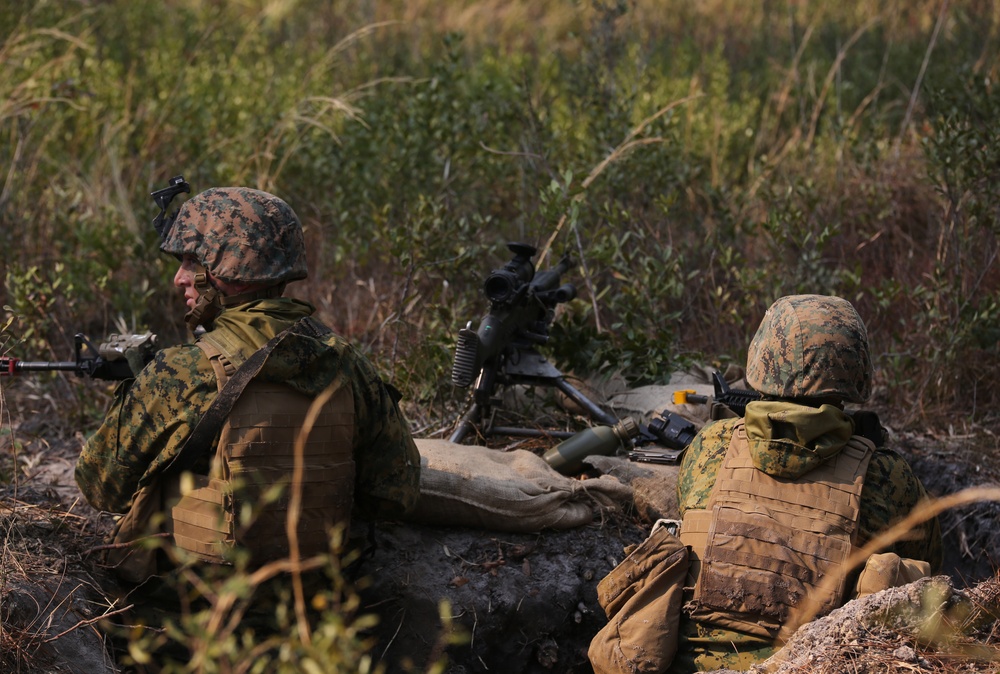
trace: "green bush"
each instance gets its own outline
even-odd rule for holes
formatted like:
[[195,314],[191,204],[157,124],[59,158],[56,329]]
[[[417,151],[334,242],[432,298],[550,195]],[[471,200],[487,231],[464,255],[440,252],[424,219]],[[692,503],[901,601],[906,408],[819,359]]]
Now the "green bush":
[[[939,32],[937,2],[742,2],[738,0],[506,3],[503,15],[478,12],[476,3],[381,0],[374,2],[199,3],[187,0],[83,3],[15,0],[0,8],[0,237],[6,353],[29,359],[69,360],[73,333],[155,330],[166,344],[183,339],[182,304],[171,289],[174,261],[158,253],[150,192],[182,172],[196,190],[240,183],[276,192],[292,204],[305,225],[311,275],[291,292],[315,303],[323,319],[366,351],[406,396],[414,429],[440,428],[453,419],[465,392],[452,390],[449,373],[458,330],[487,312],[482,279],[508,260],[507,241],[537,245],[543,270],[568,252],[575,262],[563,280],[577,285],[578,298],[560,307],[546,352],[562,370],[580,375],[622,373],[632,384],[657,383],[690,361],[742,365],[749,340],[769,303],[786,293],[836,293],[854,301],[868,325],[878,366],[876,401],[894,425],[994,419],[1000,398],[991,376],[1000,369],[1000,168],[997,18],[989,3],[952,3]],[[310,646],[291,614],[278,615],[286,639],[270,643],[245,630],[216,631],[200,652],[201,672],[254,653],[267,671],[373,670],[355,623],[333,610],[351,602],[347,590],[321,606]],[[23,405],[44,404],[84,431],[96,424],[108,387],[39,378],[53,393],[25,396]],[[214,619],[210,609],[188,610],[160,635],[131,636],[131,657],[139,661],[167,641],[187,643]],[[253,588],[245,585],[202,587],[204,600],[224,594],[244,608]]]
[[447,375],[457,330],[487,310],[480,292],[482,277],[505,261],[507,241],[526,241],[550,255],[573,252],[580,297],[559,313],[551,353],[561,367],[579,371],[616,365],[635,383],[661,381],[690,359],[740,363],[753,328],[770,302],[789,292],[835,292],[855,301],[870,326],[882,369],[880,395],[906,401],[910,409],[941,412],[974,388],[978,414],[997,401],[981,375],[996,364],[995,168],[996,44],[989,39],[997,18],[977,4],[953,7],[941,32],[934,3],[896,2],[874,11],[865,3],[659,3],[654,2],[518,4],[493,19],[449,3],[373,2],[363,8],[308,0],[271,6],[170,2],[153,5],[115,0],[95,5],[16,2],[2,10],[4,79],[0,84],[0,157],[9,168],[0,195],[0,246],[17,253],[0,261],[6,283],[2,299],[20,319],[15,328],[32,356],[62,352],[77,329],[99,336],[125,323],[181,340],[180,304],[170,293],[172,261],[157,253],[149,192],[180,172],[198,189],[245,182],[284,195],[305,223],[312,278],[297,289],[336,329],[361,345],[428,416],[456,402]]

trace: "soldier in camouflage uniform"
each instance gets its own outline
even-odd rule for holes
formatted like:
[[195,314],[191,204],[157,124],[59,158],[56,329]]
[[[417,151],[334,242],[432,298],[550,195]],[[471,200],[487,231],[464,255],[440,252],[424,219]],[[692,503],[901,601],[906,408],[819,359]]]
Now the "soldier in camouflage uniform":
[[[721,668],[744,670],[774,654],[777,631],[792,606],[815,591],[816,577],[837,568],[836,562],[909,513],[927,494],[902,457],[885,446],[885,432],[878,423],[870,441],[859,441],[854,418],[844,412],[844,402],[863,403],[870,397],[873,372],[865,326],[852,305],[842,298],[803,294],[781,298],[770,307],[749,348],[746,379],[764,398],[747,405],[745,418],[720,420],[703,428],[687,450],[678,477],[679,510],[683,518],[681,541],[691,547],[691,561],[676,657],[669,672],[708,671]],[[939,524],[934,518],[888,549],[901,557],[926,561],[935,573],[943,560]],[[854,579],[848,578],[834,596],[819,599],[824,612],[849,600]],[[781,525],[780,512],[790,512],[794,517]],[[830,541],[841,537],[841,551]]]
[[[353,460],[354,477],[336,476],[329,489],[347,490],[348,510],[353,495],[354,513],[367,518],[393,518],[413,507],[419,492],[419,454],[397,405],[399,394],[382,380],[370,362],[352,346],[311,317],[315,309],[307,303],[282,296],[286,283],[307,277],[301,222],[286,202],[272,195],[252,188],[212,188],[185,201],[164,233],[161,249],[180,261],[173,283],[183,291],[189,311],[184,320],[197,333],[204,330],[194,343],[164,349],[133,378],[122,383],[100,429],[87,441],[76,467],[76,481],[88,501],[99,510],[128,514],[138,496],[164,482],[168,467],[219,393],[219,375],[230,374],[274,337],[303,319],[311,329],[286,336],[270,354],[254,381],[290,392],[308,402],[330,388],[352,392],[343,402],[354,415],[346,420],[348,461]],[[207,475],[218,446],[185,449],[196,453],[192,472]]]

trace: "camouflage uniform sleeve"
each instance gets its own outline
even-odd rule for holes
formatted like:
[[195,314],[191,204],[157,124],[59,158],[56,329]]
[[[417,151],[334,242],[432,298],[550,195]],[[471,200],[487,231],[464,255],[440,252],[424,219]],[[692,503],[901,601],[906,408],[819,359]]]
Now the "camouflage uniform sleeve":
[[[863,545],[879,533],[887,529],[910,513],[927,495],[921,483],[903,457],[889,449],[883,448],[876,451],[869,464],[861,497],[861,515],[859,523],[859,544]],[[899,541],[887,549],[903,557],[927,561],[931,564],[932,573],[937,573],[941,568],[943,557],[943,543],[938,519],[934,518],[912,532],[908,539]]]
[[701,429],[685,451],[678,477],[677,487],[679,511],[681,518],[688,509],[704,509],[714,486],[718,472],[727,451],[737,419],[725,419],[708,424]]
[[163,349],[131,383],[123,382],[116,391],[114,400],[99,429],[88,440],[79,458],[75,472],[76,481],[87,501],[96,509],[114,512],[127,512],[136,491],[150,482],[177,453],[217,394],[217,385],[211,366],[199,347],[187,346]]
[[400,516],[414,506],[419,495],[420,457],[406,422],[389,388],[383,382],[369,361],[351,349],[356,357],[354,365],[354,387],[356,426],[355,459],[356,469],[355,503],[361,516],[376,518],[391,518]]

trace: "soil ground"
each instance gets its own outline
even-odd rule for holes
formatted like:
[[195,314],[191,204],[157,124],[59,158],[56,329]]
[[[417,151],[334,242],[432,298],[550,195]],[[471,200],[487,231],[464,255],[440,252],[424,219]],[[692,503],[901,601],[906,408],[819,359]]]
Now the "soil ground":
[[[622,559],[625,546],[641,541],[662,505],[653,496],[619,512],[607,512],[588,527],[535,534],[515,534],[404,523],[381,523],[375,528],[376,549],[361,570],[372,582],[362,595],[364,608],[380,617],[373,655],[391,671],[426,671],[432,659],[446,652],[449,672],[587,672],[586,646],[605,620],[596,598],[596,584]],[[0,487],[0,531],[4,532],[0,573],[0,670],[21,674],[120,671],[98,622],[117,611],[105,591],[106,575],[94,553],[110,526],[110,518],[88,508],[73,482],[72,473],[81,439],[61,436],[29,419],[15,419],[0,440],[0,474],[14,478]],[[997,672],[995,613],[973,637],[962,636],[963,650],[955,650],[956,637],[949,640],[947,648],[884,620],[887,611],[853,601],[826,620],[812,623],[794,652],[813,655],[783,662],[781,671],[870,671]],[[907,458],[932,496],[944,496],[975,485],[1000,485],[1000,438],[989,428],[979,427],[957,432],[893,433],[893,445]],[[1000,503],[984,502],[945,512],[941,517],[946,553],[947,606],[961,603],[958,598],[994,596],[1000,551]],[[442,646],[439,600],[448,598],[456,628],[465,634],[464,644]],[[625,472],[619,478],[633,483],[637,493],[649,493],[661,475]],[[897,595],[896,604],[919,605]]]

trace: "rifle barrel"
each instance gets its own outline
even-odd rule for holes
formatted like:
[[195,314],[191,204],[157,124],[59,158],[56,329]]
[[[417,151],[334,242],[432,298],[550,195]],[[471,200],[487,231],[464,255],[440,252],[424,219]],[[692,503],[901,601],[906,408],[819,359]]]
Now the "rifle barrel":
[[24,361],[12,358],[0,360],[0,368],[3,374],[12,375],[22,371],[77,371],[80,369],[78,363],[74,361]]

